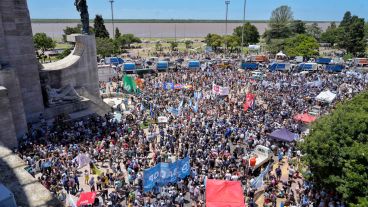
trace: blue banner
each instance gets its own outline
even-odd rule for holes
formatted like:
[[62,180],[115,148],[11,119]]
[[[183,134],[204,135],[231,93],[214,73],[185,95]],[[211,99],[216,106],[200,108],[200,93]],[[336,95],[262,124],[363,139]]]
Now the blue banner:
[[153,167],[145,170],[144,173],[143,177],[144,187],[144,191],[147,192],[153,189],[158,182],[159,182],[160,178],[160,173],[159,168],[161,166],[157,165]]
[[171,183],[175,183],[181,179],[183,179],[188,176],[190,175],[190,162],[189,157],[184,158],[186,159],[178,160],[173,163],[160,163],[151,168],[148,169],[144,171],[143,179],[144,191],[145,192],[151,191],[156,185],[161,186],[167,185],[167,184]]
[[189,157],[187,157],[185,158],[177,161],[178,165],[178,176],[180,179],[184,179],[186,177],[190,175],[191,170],[190,166],[190,162]]

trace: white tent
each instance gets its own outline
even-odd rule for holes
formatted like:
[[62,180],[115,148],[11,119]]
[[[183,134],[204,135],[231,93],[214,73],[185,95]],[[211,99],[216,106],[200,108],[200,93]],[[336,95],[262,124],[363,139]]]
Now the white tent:
[[327,90],[328,91],[321,92],[316,98],[316,100],[324,102],[332,103],[336,97],[336,94],[332,93],[331,91]]
[[287,56],[281,51],[280,52],[276,54],[276,56],[285,57]]

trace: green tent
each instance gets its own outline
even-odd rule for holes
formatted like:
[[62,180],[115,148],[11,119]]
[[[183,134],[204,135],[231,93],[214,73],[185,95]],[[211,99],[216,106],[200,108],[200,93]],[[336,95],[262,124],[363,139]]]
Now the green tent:
[[125,75],[123,79],[124,85],[124,90],[125,90],[129,93],[137,92],[137,88],[134,78],[131,76]]

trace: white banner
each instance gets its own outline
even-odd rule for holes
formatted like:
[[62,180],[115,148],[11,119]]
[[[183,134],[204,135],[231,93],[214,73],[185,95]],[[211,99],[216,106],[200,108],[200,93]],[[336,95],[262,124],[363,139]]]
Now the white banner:
[[228,87],[224,87],[214,84],[213,83],[212,91],[214,94],[222,96],[226,96],[229,95],[230,88]]

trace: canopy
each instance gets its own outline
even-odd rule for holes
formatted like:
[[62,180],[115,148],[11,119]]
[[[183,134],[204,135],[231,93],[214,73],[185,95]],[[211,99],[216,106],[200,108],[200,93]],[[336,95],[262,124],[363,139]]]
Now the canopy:
[[317,70],[317,64],[315,63],[302,63],[300,64],[299,64],[298,68],[300,69],[298,70],[306,71],[310,71]]
[[280,52],[275,55],[277,56],[281,56],[286,57],[286,56],[281,50]]
[[78,207],[80,206],[93,204],[95,200],[96,196],[96,192],[82,192],[80,195],[80,197],[78,201],[77,200],[77,205]]
[[315,61],[319,64],[328,64],[333,60],[330,58],[319,58]]
[[336,98],[336,94],[332,93],[331,91],[327,90],[328,91],[321,92],[316,98],[316,100],[329,103],[332,103],[335,98]]
[[290,68],[290,64],[286,63],[274,63],[269,66],[269,71],[281,71],[288,70]]
[[291,132],[285,128],[281,128],[283,129],[278,129],[273,132],[269,135],[270,137],[277,140],[289,142],[294,141],[294,140],[297,136],[297,134]]
[[248,70],[246,69],[254,70],[258,69],[259,64],[257,63],[248,62],[245,62],[241,63],[241,69]]
[[331,72],[343,72],[341,71],[345,68],[344,65],[332,64],[328,65],[327,65],[325,69],[326,71]]
[[299,114],[294,117],[295,120],[301,121],[305,123],[310,123],[316,120],[316,117],[308,114],[309,113],[305,113],[303,114]]
[[240,181],[233,181],[217,180],[207,179],[206,184],[206,207],[245,207],[243,191]]
[[192,60],[188,62],[188,68],[193,69],[201,68],[200,67],[200,62],[197,60]]
[[169,61],[159,61],[156,66],[158,70],[167,70],[169,65],[168,62]]

